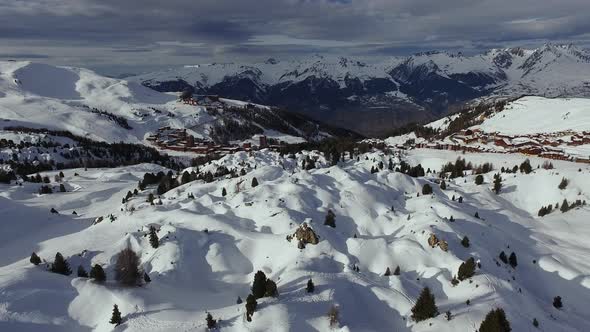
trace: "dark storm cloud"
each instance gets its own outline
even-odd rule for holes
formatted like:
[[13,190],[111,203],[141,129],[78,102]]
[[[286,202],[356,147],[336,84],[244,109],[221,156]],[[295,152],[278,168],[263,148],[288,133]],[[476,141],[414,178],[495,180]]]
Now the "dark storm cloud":
[[[431,49],[473,50],[499,45],[541,43],[547,41],[588,43],[590,23],[586,16],[590,6],[589,0],[564,0],[557,2],[546,0],[235,0],[170,0],[165,2],[157,0],[0,0],[0,53],[8,53],[3,47],[11,47],[10,52],[26,54],[47,54],[58,59],[61,51],[68,61],[107,63],[159,63],[178,64],[193,60],[223,59],[304,54],[320,52],[346,54],[392,54]],[[51,53],[44,51],[52,45]]]

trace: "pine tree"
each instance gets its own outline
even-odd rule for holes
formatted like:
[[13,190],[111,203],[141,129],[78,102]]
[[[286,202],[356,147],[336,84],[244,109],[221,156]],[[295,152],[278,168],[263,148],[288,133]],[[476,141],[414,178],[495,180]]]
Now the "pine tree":
[[151,282],[151,278],[149,276],[145,271],[144,273],[144,281],[145,283],[149,283]]
[[126,248],[121,251],[118,255],[115,267],[115,279],[122,284],[126,286],[134,286],[138,285],[141,276],[139,266],[140,260],[136,253],[130,248]]
[[77,271],[77,276],[83,278],[88,278],[88,274],[85,269],[84,269],[82,265],[79,265]]
[[523,173],[528,174],[532,172],[532,166],[530,165],[530,161],[531,160],[527,159],[520,165],[520,169],[521,173]]
[[399,265],[398,267],[397,265],[396,269],[395,269],[393,274],[396,276],[399,276],[401,272],[400,269]]
[[51,272],[60,274],[65,275],[70,275],[72,272],[69,266],[69,263],[63,258],[62,254],[58,252],[55,257],[54,263],[52,265]]
[[499,173],[498,173],[494,175],[493,190],[496,194],[499,194],[501,190],[502,186],[502,179]]
[[480,325],[479,332],[510,332],[511,330],[510,324],[507,319],[504,310],[500,308],[498,308],[490,311]]
[[566,199],[564,199],[561,205],[560,210],[563,213],[567,212],[570,209],[569,204]]
[[457,276],[460,281],[462,281],[472,277],[475,273],[475,268],[476,266],[475,261],[473,257],[471,257],[468,259],[460,265]]
[[564,177],[561,181],[559,185],[558,184],[558,188],[561,190],[564,190],[568,185],[569,184],[569,180]]
[[66,188],[65,188],[64,184],[60,184],[59,187],[59,191],[63,193],[64,192],[66,192]]
[[226,188],[222,188],[222,195],[224,198],[227,194]]
[[267,297],[277,297],[278,295],[278,291],[276,283],[272,280],[267,278],[265,286],[265,291],[264,296]]
[[254,188],[254,187],[258,186],[259,182],[258,184],[258,181],[256,177],[252,178],[251,186]]
[[424,195],[428,195],[433,193],[433,191],[432,187],[428,184],[424,184],[422,190],[422,194]]
[[335,215],[333,211],[332,210],[328,210],[328,212],[325,218],[324,226],[325,225],[329,226],[333,228],[337,227],[336,226],[335,221]]
[[242,304],[243,302],[243,301],[239,295],[236,301],[236,304]]
[[478,212],[475,212],[475,213],[474,217],[478,219],[480,219]]
[[563,306],[562,302],[562,298],[559,296],[555,296],[553,302],[553,306],[558,309],[561,309]]
[[446,190],[447,188],[446,182],[443,180],[440,185],[440,189],[442,190]]
[[315,286],[312,280],[313,279],[309,279],[307,283],[306,290],[309,293],[313,293],[315,289]]
[[35,265],[39,265],[41,262],[41,258],[34,252],[33,252],[30,257],[30,262]]
[[499,259],[504,263],[507,264],[508,262],[508,260],[506,255],[503,250],[499,255]]
[[257,305],[257,303],[256,299],[254,295],[251,294],[247,296],[246,303],[246,313],[247,321],[250,322],[251,322],[252,319],[251,318],[256,309]]
[[463,203],[463,198],[461,195],[458,199],[459,204],[460,203]]
[[483,175],[480,174],[475,177],[475,183],[476,185],[480,185],[483,184],[484,180]]
[[116,326],[120,325],[122,322],[121,312],[119,310],[117,305],[115,304],[114,303],[113,309],[112,316],[109,322],[110,324],[114,324]]
[[213,329],[217,327],[217,320],[213,319],[213,316],[209,313],[208,312],[206,316],[206,320],[207,328],[209,329]]
[[159,239],[154,226],[150,226],[149,233],[149,241],[152,248],[158,248],[159,246]]
[[254,277],[254,281],[252,287],[252,295],[257,299],[264,297],[264,295],[266,291],[266,283],[267,279],[265,273],[259,270],[255,275]]
[[510,265],[514,268],[518,265],[517,262],[517,258],[514,252],[513,251],[510,255],[508,260]]
[[462,245],[466,248],[468,248],[470,246],[470,242],[468,237],[466,236],[465,235],[461,242]]
[[392,274],[389,267],[387,267],[385,272],[384,275],[385,276],[391,276]]
[[94,279],[97,282],[102,282],[106,281],[106,274],[101,265],[95,264],[92,268],[90,272],[90,278]]
[[434,296],[428,287],[425,287],[422,291],[419,297],[416,302],[415,306],[411,309],[412,313],[412,318],[417,322],[436,317],[439,313],[436,305]]

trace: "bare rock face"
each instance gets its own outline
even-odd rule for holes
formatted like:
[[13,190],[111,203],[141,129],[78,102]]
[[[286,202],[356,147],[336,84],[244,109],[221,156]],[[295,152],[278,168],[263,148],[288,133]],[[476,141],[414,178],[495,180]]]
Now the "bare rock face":
[[439,239],[437,238],[435,234],[431,234],[429,238],[428,239],[428,243],[432,248],[436,247],[439,243]]
[[311,244],[315,245],[319,243],[319,238],[315,233],[312,228],[307,225],[304,221],[301,225],[296,231],[294,235],[297,240],[304,245],[307,244]]
[[445,252],[449,251],[448,250],[448,245],[447,241],[443,240],[442,239],[439,243],[439,245],[440,249],[444,251]]

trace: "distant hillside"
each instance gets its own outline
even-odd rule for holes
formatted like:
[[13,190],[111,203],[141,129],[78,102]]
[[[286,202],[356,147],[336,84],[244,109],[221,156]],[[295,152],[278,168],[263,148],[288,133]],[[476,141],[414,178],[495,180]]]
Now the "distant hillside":
[[[89,70],[78,68],[60,67],[28,62],[0,62],[0,128],[5,127],[43,128],[67,131],[75,135],[97,141],[146,144],[145,139],[159,128],[168,127],[184,130],[199,139],[221,142],[248,140],[254,135],[266,135],[273,138],[289,141],[290,137],[298,141],[315,140],[333,136],[358,137],[355,133],[330,127],[296,114],[292,114],[280,109],[221,98],[207,105],[190,105],[179,102],[177,96],[158,92],[147,88],[136,82],[103,77]],[[227,128],[234,128],[231,134]]]

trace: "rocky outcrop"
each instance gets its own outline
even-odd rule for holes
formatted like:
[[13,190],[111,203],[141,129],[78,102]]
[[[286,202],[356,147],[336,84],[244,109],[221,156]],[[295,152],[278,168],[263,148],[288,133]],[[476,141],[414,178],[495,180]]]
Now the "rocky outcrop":
[[305,244],[311,244],[315,245],[319,243],[319,238],[312,228],[308,226],[308,224],[304,222],[298,228],[293,235],[287,236],[287,240],[290,241],[294,238],[298,240],[298,247],[301,249],[305,248]]
[[438,237],[434,234],[430,234],[429,238],[428,239],[428,244],[433,248],[437,247],[437,246],[442,250],[446,252],[448,251],[448,243],[447,241],[438,239]]

